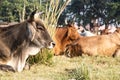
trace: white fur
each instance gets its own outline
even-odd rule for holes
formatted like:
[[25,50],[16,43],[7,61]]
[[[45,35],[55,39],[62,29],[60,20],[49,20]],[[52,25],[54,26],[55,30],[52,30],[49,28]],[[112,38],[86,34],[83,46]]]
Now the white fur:
[[[23,56],[14,57],[6,63],[8,64],[6,65],[12,66],[15,71],[21,72],[23,69],[25,65],[26,59],[28,58],[28,54],[24,56],[22,55]],[[22,59],[24,60],[21,60]]]
[[24,52],[27,54],[32,55],[36,55],[40,50],[40,48],[38,47],[31,47],[27,48],[28,49]]
[[25,65],[26,59],[27,59],[29,55],[36,55],[40,50],[40,48],[36,47],[29,47],[24,51],[26,52],[22,54],[25,54],[25,61],[24,59],[22,63],[21,60],[19,60],[18,65],[18,72],[21,72],[23,69]]
[[50,49],[51,49],[55,46],[52,45],[55,43],[51,42],[50,44],[51,45],[47,47]]
[[[36,47],[28,47],[24,52],[23,54],[22,52],[22,56],[14,57],[6,63],[8,64],[6,65],[9,65],[13,67],[14,69],[15,70],[19,72],[21,72],[23,69],[25,65],[26,59],[27,59],[29,55],[36,55],[40,50],[40,48]],[[22,59],[22,60],[21,61],[21,59]]]
[[[26,59],[27,59],[29,55],[35,55],[39,52],[42,47],[42,45],[40,49],[40,47],[31,47],[33,46],[29,47],[26,49],[22,51],[25,52],[21,54],[23,55],[16,57],[12,57],[12,59],[10,59],[7,63],[7,65],[12,66],[14,69],[15,70],[19,72],[21,72],[23,69],[25,65]],[[53,44],[52,42],[48,48],[53,48]]]

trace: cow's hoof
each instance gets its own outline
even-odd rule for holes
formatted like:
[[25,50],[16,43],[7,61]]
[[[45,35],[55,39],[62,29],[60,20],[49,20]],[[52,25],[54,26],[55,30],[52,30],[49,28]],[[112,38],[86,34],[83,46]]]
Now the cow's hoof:
[[0,65],[0,70],[7,72],[9,71],[14,72],[16,71],[13,69],[14,68],[8,65]]

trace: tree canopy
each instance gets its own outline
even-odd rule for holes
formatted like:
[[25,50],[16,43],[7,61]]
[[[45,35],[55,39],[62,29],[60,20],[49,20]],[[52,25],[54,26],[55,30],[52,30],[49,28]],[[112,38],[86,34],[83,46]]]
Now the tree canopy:
[[70,20],[72,16],[72,20],[74,16],[75,20],[76,21],[78,21],[76,22],[84,24],[91,23],[89,22],[93,19],[97,19],[98,18],[102,25],[103,24],[118,23],[119,25],[120,21],[120,14],[119,16],[120,10],[120,0],[72,0],[70,4],[70,5],[67,6],[67,8],[61,16],[61,18],[59,20],[60,23],[65,17],[70,17]]
[[1,2],[0,7],[1,5],[0,10],[0,18],[1,20],[10,22],[13,21],[24,21],[24,19],[28,18],[25,16],[28,16],[30,12],[34,10],[36,8],[38,8],[40,10],[45,10],[45,5],[41,5],[42,3],[46,4],[49,0],[5,0]]
[[[71,1],[64,11],[60,16],[58,22],[58,24],[64,24],[64,20],[67,18],[69,19],[73,19],[79,23],[85,24],[90,23],[90,22],[92,19],[96,19],[98,18],[101,23],[102,24],[106,24],[115,23],[119,24],[120,22],[120,14],[119,16],[120,10],[120,0],[71,0]],[[47,5],[50,4],[50,0],[0,0],[0,20],[9,22],[16,21],[24,21],[24,19],[26,19],[30,12],[34,10],[36,8],[42,11],[44,11],[49,10],[45,8],[51,8]],[[60,5],[56,9],[51,12],[53,12],[57,9],[63,4],[65,0],[60,0],[60,2],[56,5]],[[55,1],[57,0],[52,0]]]

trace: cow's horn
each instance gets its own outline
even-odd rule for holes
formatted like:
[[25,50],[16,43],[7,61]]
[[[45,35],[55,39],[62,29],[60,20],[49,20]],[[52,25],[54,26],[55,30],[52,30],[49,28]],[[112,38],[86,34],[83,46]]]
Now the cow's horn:
[[41,14],[44,14],[44,12],[38,12],[40,13],[36,13],[34,16],[34,21],[35,19],[36,21],[37,17],[38,19]]
[[66,26],[68,23],[66,18],[65,21]]
[[46,13],[44,12],[39,12],[39,15],[44,14]]
[[37,11],[37,9],[35,10],[30,14],[29,21],[33,21],[34,19],[34,17]]

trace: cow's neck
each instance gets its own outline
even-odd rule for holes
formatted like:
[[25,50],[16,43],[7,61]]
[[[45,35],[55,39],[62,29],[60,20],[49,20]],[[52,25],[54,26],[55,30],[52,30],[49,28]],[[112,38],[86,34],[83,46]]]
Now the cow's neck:
[[[7,27],[4,29],[8,29],[0,34],[0,35],[2,42],[4,42],[7,47],[10,48],[10,49],[13,53],[18,47],[19,46],[22,44],[23,44],[23,42],[28,40],[27,36],[26,38],[27,33],[25,32],[27,31],[26,28],[27,30],[26,26],[22,26],[24,25],[28,25],[27,24],[26,22],[21,22],[23,23],[19,24]],[[23,34],[25,35],[21,35],[21,33]],[[19,26],[19,27],[18,28],[18,26]]]

